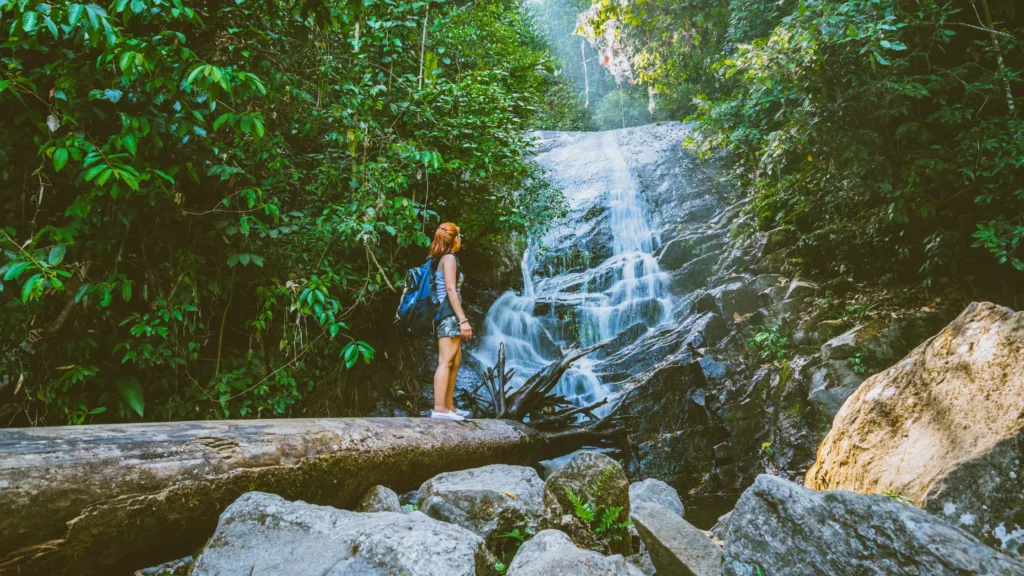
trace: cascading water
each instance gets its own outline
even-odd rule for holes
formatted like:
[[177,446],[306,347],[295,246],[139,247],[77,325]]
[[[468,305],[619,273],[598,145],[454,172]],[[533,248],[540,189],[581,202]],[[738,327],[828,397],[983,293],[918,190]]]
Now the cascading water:
[[[573,212],[538,244],[527,249],[522,259],[523,294],[504,293],[487,312],[483,342],[474,355],[485,365],[494,365],[500,343],[505,343],[507,367],[515,369],[513,388],[559,356],[559,347],[586,346],[615,337],[627,329],[650,329],[672,318],[668,275],[661,270],[653,254],[659,243],[649,224],[647,204],[638,191],[614,131],[578,135],[577,141],[539,155],[536,161],[547,169],[551,180],[564,191]],[[581,406],[609,397],[611,390],[598,371],[598,356],[581,358],[560,380],[554,391]],[[591,267],[589,247],[581,250],[582,234],[603,239],[599,253],[607,258]],[[547,251],[547,265],[538,269],[537,260],[540,251]],[[585,214],[600,213],[588,223]],[[598,415],[611,408],[605,405]]]

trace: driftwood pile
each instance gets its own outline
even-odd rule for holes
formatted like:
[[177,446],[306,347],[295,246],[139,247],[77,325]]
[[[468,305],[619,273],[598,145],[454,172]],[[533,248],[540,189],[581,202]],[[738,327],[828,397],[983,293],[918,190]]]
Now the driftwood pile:
[[[600,417],[595,414],[596,410],[608,404],[609,399],[605,398],[586,406],[577,407],[564,397],[553,393],[555,386],[575,361],[604,347],[606,342],[584,348],[563,351],[562,357],[531,376],[518,389],[510,390],[509,385],[515,369],[506,370],[504,344],[500,344],[496,366],[487,368],[483,382],[471,396],[479,411],[496,418],[523,422],[541,434],[544,440],[542,455],[555,456],[567,453],[584,446],[621,449],[627,437],[625,417],[619,413],[620,403],[607,415]],[[484,386],[487,390],[486,396],[478,394]]]

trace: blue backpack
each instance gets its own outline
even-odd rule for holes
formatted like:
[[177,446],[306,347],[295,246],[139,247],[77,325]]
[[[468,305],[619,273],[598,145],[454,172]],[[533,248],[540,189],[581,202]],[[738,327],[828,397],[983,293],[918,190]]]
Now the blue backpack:
[[433,322],[436,318],[439,311],[438,306],[432,297],[433,275],[435,263],[433,259],[428,259],[422,266],[411,269],[407,272],[402,295],[395,317],[395,324],[413,334],[424,335],[433,333]]

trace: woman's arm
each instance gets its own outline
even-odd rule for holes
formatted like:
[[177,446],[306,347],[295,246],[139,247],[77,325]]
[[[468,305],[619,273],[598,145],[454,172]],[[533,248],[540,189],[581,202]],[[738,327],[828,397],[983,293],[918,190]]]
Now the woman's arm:
[[442,257],[440,264],[444,274],[445,288],[448,300],[459,322],[463,340],[469,340],[472,336],[472,330],[467,318],[463,310],[461,300],[456,288],[457,282],[457,274],[456,257],[450,253]]

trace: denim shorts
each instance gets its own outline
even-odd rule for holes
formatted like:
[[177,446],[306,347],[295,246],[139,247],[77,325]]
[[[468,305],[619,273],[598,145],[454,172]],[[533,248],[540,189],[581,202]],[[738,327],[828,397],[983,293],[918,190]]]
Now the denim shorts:
[[437,330],[436,330],[438,339],[442,338],[461,337],[461,331],[458,319],[453,315],[442,319],[437,325]]

